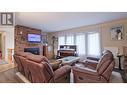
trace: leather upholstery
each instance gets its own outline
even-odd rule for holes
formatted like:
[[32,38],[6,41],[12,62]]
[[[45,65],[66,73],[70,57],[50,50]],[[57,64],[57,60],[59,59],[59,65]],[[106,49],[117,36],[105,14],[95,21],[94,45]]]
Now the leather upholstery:
[[[76,82],[90,82],[90,83],[94,82],[92,83],[99,82],[97,83],[102,82],[100,83],[105,82],[109,82],[112,71],[115,65],[115,63],[113,55],[111,52],[106,52],[106,54],[105,52],[99,61],[98,64],[93,62],[93,63],[90,64],[97,64],[96,69],[92,69],[92,71],[90,67],[90,69],[81,67],[77,67],[75,66],[73,67],[74,81],[74,82],[78,83]],[[88,62],[87,63],[88,65]]]
[[17,65],[19,73],[20,71],[23,75],[24,73],[23,67],[20,61],[19,56],[15,55],[13,55],[15,62]]
[[[89,59],[87,59],[83,62],[81,62],[86,64],[83,64],[87,67],[91,68],[92,69],[96,69],[97,65],[99,62],[101,58],[100,59],[96,58],[92,58],[91,56],[91,58],[87,57]],[[102,56],[106,54],[106,53],[111,54],[112,54],[112,52],[108,50],[104,50],[102,54]]]
[[96,69],[100,75],[101,74],[102,74],[107,67],[111,64],[111,63],[113,59],[114,61],[113,56],[114,55],[107,53],[106,54],[105,53],[99,61],[99,64],[98,64]]
[[[26,63],[25,64],[26,56],[29,55],[33,55],[31,53],[27,52],[17,52],[14,56],[18,57],[19,61],[18,64],[21,64],[20,68],[22,68],[22,72],[21,73],[26,76],[26,79],[27,77],[30,81],[30,77],[28,67]],[[17,60],[16,58],[15,60]]]
[[58,60],[52,63],[51,64],[51,65],[53,69],[53,71],[57,70],[60,66],[60,65],[62,62],[62,60]]
[[31,81],[31,76],[29,71],[29,67],[25,60],[27,60],[25,57],[21,56],[19,56],[21,62],[23,66],[24,72],[25,77],[29,80]]
[[25,52],[27,53],[21,52],[16,52],[14,56],[13,54],[14,59],[18,66],[18,70],[24,75],[25,75],[24,67],[20,59],[20,58],[22,55],[25,59],[26,55],[30,54],[32,53]]
[[[55,83],[67,83],[70,82],[70,74],[67,74],[71,72],[71,66],[68,65],[66,65],[58,69],[54,72],[54,81],[55,81]],[[67,72],[68,72],[68,73]]]
[[48,82],[55,83],[53,82],[59,83],[70,82],[70,77],[71,67],[69,66],[64,66],[58,69],[54,72],[52,66],[49,62],[47,58],[45,56],[30,54],[32,53],[20,52],[18,54],[17,52],[14,56],[16,61],[19,57],[19,61],[17,61],[17,63],[21,63],[22,65],[22,69],[23,67],[24,74],[27,79],[33,83],[50,83]]
[[47,63],[39,64],[33,61],[27,60],[26,59],[26,63],[29,65],[29,69],[31,74],[32,81],[30,82],[37,83],[46,83],[53,77],[53,73],[49,73],[49,69],[48,71],[49,68],[46,68]]
[[15,55],[26,57],[28,54],[32,54],[28,52],[16,52]]
[[[88,61],[89,60],[99,61],[101,59],[99,58],[91,57],[87,57]],[[105,53],[112,53],[112,52],[108,50],[104,50],[102,53],[102,57]]]
[[30,60],[35,62],[40,63],[43,61],[44,62],[48,62],[49,63],[48,59],[44,56],[40,55],[36,55],[32,54],[31,56],[26,56],[26,58]]

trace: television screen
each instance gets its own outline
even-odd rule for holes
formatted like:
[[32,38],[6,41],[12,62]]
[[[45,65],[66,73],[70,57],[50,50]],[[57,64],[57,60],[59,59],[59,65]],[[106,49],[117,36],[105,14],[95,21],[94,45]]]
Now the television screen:
[[41,35],[37,34],[28,34],[28,41],[31,42],[40,43],[41,41]]

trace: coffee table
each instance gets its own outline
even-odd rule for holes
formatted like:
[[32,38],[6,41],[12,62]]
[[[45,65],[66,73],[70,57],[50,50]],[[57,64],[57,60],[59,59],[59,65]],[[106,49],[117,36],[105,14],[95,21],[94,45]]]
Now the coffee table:
[[71,56],[67,56],[69,57],[65,57],[57,60],[61,60],[62,62],[60,65],[64,66],[62,65],[70,65],[71,66],[76,65],[74,64],[80,60],[80,57]]

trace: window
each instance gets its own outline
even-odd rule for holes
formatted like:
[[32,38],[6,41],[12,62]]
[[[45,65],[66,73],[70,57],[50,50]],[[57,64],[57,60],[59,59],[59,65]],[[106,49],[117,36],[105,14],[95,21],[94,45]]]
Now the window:
[[88,50],[88,56],[100,56],[100,42],[99,33],[88,33],[87,38],[87,44],[88,48],[87,46]]
[[59,36],[58,39],[58,50],[60,45],[65,45],[65,36]]
[[74,45],[74,36],[73,35],[70,35],[66,36],[66,45]]
[[85,35],[79,34],[81,35],[77,34],[79,35],[76,35],[76,39],[77,51],[78,55],[82,55],[81,56],[86,54],[85,49],[86,51],[85,44],[86,46],[85,41]]
[[99,32],[89,32],[85,33],[72,35],[68,35],[60,36],[58,38],[58,46],[61,45],[77,45],[77,52],[80,57],[85,58],[87,56],[95,57],[99,57],[101,54],[101,49],[100,40],[100,36]]

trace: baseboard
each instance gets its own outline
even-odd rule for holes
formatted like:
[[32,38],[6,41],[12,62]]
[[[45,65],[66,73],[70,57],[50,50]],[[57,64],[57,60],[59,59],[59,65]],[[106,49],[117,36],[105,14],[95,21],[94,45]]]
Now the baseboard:
[[16,72],[16,77],[19,78],[17,79],[21,81],[21,83],[31,83],[26,77],[19,72]]

